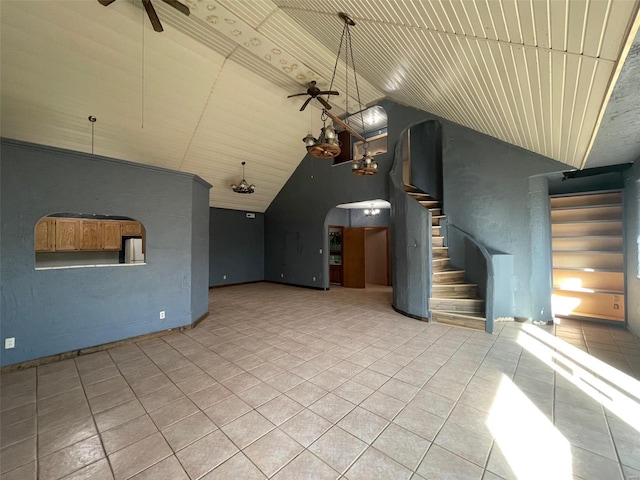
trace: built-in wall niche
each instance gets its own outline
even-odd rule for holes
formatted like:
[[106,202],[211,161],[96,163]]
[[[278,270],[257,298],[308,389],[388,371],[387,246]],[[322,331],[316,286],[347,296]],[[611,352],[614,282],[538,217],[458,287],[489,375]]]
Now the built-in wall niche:
[[146,265],[146,231],[141,221],[125,216],[73,213],[56,213],[40,218],[34,227],[34,243],[35,269],[42,269],[92,267],[122,265]]

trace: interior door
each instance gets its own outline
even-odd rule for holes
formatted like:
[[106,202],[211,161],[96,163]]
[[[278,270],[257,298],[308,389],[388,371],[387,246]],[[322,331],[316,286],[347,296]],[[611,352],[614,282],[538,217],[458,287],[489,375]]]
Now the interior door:
[[347,228],[345,227],[343,231],[343,286],[354,288],[365,288],[365,231],[364,227],[356,228]]

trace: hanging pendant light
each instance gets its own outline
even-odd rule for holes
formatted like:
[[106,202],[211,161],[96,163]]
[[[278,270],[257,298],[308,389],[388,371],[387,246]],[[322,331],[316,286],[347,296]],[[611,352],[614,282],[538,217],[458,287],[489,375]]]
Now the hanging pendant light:
[[323,106],[322,117],[323,126],[320,135],[316,139],[310,132],[303,140],[309,154],[317,158],[334,158],[341,153],[340,143],[331,121],[327,126],[328,117],[334,122],[364,143],[364,152],[363,159],[352,161],[352,172],[357,175],[372,175],[377,173],[377,164],[368,150],[368,142],[348,123],[349,111],[349,80],[348,76],[349,66],[353,72],[353,78],[356,89],[356,94],[360,115],[360,122],[363,126],[362,108],[353,53],[352,41],[350,28],[356,25],[355,21],[347,14],[339,11],[338,15],[344,23],[330,86],[328,90],[332,92],[337,69],[343,45],[345,45],[344,54],[344,62],[346,70],[345,81],[345,90],[346,102],[345,106],[347,122],[343,121],[328,111],[332,107],[328,102],[331,96],[330,92],[325,101],[322,97],[317,98]]
[[250,194],[254,193],[255,189],[255,185],[249,185],[244,178],[245,175],[244,170],[246,162],[244,160],[242,163],[242,179],[240,183],[236,185],[237,184],[232,184],[231,187],[234,192],[242,194]]
[[378,169],[377,162],[373,158],[372,154],[367,149],[368,145],[365,141],[364,147],[365,149],[363,157],[360,159],[354,159],[352,162],[352,173],[356,175],[362,176],[367,175],[373,175],[377,173]]

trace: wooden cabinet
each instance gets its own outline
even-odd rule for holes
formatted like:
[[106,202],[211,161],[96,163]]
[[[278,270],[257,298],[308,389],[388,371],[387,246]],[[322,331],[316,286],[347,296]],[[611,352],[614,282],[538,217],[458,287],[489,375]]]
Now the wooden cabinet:
[[73,218],[55,218],[55,239],[56,237],[55,248],[56,251],[75,251],[80,249],[81,235],[81,220]]
[[56,230],[55,227],[55,218],[45,217],[40,220],[36,225],[35,230],[35,252],[50,252],[55,251],[55,244],[56,240],[55,235]]
[[84,250],[95,251],[101,249],[103,240],[103,231],[100,224],[101,222],[93,220],[81,220],[81,228],[80,226],[81,233],[79,250]]
[[121,221],[121,232],[122,236],[143,236],[143,228],[141,223],[137,221]]
[[122,223],[126,224],[125,230],[129,236],[141,235],[144,230],[140,222],[130,221],[106,220],[58,217],[44,217],[35,226],[35,252],[45,252],[94,251],[120,251],[122,247]]
[[121,250],[122,246],[121,221],[101,221],[100,223],[103,225],[104,239],[101,250],[117,251]]

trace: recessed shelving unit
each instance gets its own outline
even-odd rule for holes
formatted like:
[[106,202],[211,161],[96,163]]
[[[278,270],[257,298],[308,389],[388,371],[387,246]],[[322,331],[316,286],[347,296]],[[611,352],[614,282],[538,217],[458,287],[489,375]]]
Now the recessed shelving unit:
[[624,322],[624,291],[623,212],[622,191],[601,191],[589,193],[551,196],[551,212],[553,267],[553,307],[555,315],[564,317]]

